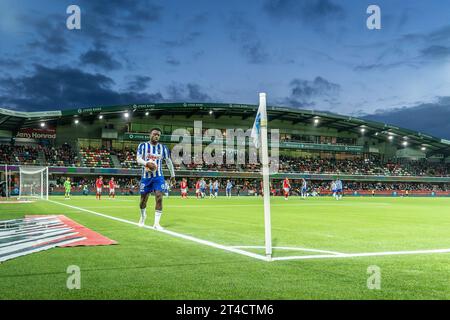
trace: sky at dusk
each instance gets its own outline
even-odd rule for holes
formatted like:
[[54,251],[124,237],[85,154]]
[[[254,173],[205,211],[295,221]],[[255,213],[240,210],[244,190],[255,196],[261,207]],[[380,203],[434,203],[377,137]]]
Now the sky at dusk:
[[[258,103],[258,92],[267,92],[270,105],[322,110],[380,120],[419,130],[422,125],[427,132],[450,139],[450,2],[438,1],[293,0],[227,1],[204,0],[122,1],[0,0],[0,108],[31,111],[70,109],[79,107],[158,102],[197,102]],[[381,7],[381,30],[369,30],[366,26],[367,8],[371,3]],[[77,4],[81,10],[81,30],[67,30],[67,6]]]

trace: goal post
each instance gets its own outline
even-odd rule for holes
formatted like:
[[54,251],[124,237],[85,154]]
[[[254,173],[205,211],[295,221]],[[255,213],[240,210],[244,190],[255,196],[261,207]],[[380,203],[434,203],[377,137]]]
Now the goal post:
[[48,167],[26,166],[19,166],[19,199],[28,198],[36,198],[41,199],[48,200]]
[[8,165],[4,164],[1,164],[0,167],[0,198],[4,197],[7,198],[9,197],[9,188],[8,169]]

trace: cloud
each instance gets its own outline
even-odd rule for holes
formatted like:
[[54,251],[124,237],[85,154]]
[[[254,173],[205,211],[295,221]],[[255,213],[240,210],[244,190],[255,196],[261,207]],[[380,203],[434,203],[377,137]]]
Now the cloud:
[[197,31],[193,31],[188,33],[183,33],[179,38],[171,40],[166,40],[168,39],[161,40],[162,44],[167,47],[174,48],[184,47],[192,43],[198,38],[200,37],[202,33]]
[[384,63],[362,64],[355,66],[354,69],[356,71],[375,71],[373,70],[386,71],[395,68],[406,66],[413,68],[417,68],[421,65],[420,64],[419,62],[409,61],[398,61],[400,62]]
[[122,65],[118,61],[114,59],[110,53],[104,50],[100,49],[92,49],[79,56],[82,64],[87,65],[92,65],[96,66],[105,70],[114,70],[122,68]]
[[339,5],[330,0],[304,0],[300,1],[296,0],[269,0],[264,4],[263,8],[268,15],[278,20],[287,19],[299,21],[306,25],[317,27],[323,25],[332,20],[339,20],[345,17],[344,9]]
[[0,58],[0,67],[5,68],[18,68],[22,66],[22,63],[19,61],[14,59],[4,58]]
[[119,91],[114,89],[115,82],[110,78],[104,75],[97,73],[88,73],[81,70],[63,66],[53,68],[49,68],[41,65],[35,65],[33,73],[29,75],[12,78],[4,78],[0,79],[0,104],[2,107],[19,109],[31,111],[40,110],[55,110],[97,105],[115,105],[135,103],[139,103],[158,102],[163,100],[163,96],[159,93],[141,93],[134,91]]
[[47,18],[35,20],[34,17],[27,20],[35,27],[32,29],[38,31],[35,35],[36,39],[27,44],[31,49],[39,48],[46,52],[51,54],[58,55],[63,54],[69,52],[69,43],[67,39],[68,31],[64,25],[59,25],[54,21],[59,21],[63,18],[61,16],[53,15],[49,15]]
[[139,92],[144,90],[148,88],[149,83],[152,79],[151,77],[145,76],[135,76],[135,78],[131,81],[128,84],[128,90],[135,91]]
[[81,0],[79,4],[82,11],[82,30],[84,23],[85,27],[83,32],[87,32],[89,36],[101,41],[101,37],[116,38],[118,34],[125,35],[128,37],[139,36],[151,25],[161,20],[163,8],[147,0],[139,1],[103,0],[89,1],[91,0]]
[[79,0],[77,4],[81,10],[81,30],[77,30],[71,31],[67,29],[65,23],[67,16],[64,10],[59,14],[51,14],[44,16],[27,14],[22,17],[32,28],[34,38],[28,45],[31,49],[39,48],[51,54],[59,55],[69,52],[69,46],[75,41],[82,41],[85,39],[91,39],[96,44],[102,44],[106,42],[141,37],[150,26],[160,21],[162,17],[162,7],[154,4],[149,0],[139,1],[101,0],[92,1],[86,0]]
[[173,66],[177,66],[180,65],[180,61],[172,57],[167,57],[166,59],[166,63]]
[[191,83],[186,84],[174,84],[170,85],[167,89],[168,93],[168,101],[178,101],[199,102],[206,102],[211,101],[210,96],[202,91],[201,87],[197,84]]
[[181,24],[181,29],[177,33],[177,37],[170,39],[166,38],[160,41],[162,45],[171,48],[180,48],[185,47],[193,43],[197,39],[202,36],[202,32],[198,31],[200,27],[201,28],[205,29],[204,25],[208,21],[209,17],[208,13],[199,13],[189,18]]
[[341,90],[341,86],[339,84],[333,83],[319,76],[312,81],[299,79],[294,79],[290,82],[291,92],[290,96],[283,101],[290,105],[308,107],[313,107],[319,102],[324,102],[330,105],[337,104],[336,98],[339,94]]
[[239,45],[241,54],[244,56],[248,63],[255,64],[263,64],[269,61],[269,55],[266,50],[265,46],[263,46],[254,26],[250,23],[239,13],[235,13],[227,20],[227,26],[230,31],[230,36],[231,40]]
[[446,59],[450,57],[450,48],[445,46],[437,45],[433,45],[428,47],[421,50],[422,55],[424,58],[435,59]]
[[450,139],[450,97],[438,97],[437,102],[429,103],[422,103],[416,106],[398,108],[391,110],[379,110],[374,114],[368,115],[363,118],[378,121],[421,132],[430,134],[442,138]]

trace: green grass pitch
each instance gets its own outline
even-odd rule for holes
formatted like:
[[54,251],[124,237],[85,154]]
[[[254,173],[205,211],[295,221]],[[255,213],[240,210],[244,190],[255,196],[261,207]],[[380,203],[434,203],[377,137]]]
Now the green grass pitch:
[[[450,253],[340,257],[274,261],[268,262],[179,238],[160,232],[113,220],[80,210],[81,208],[135,222],[139,220],[138,197],[119,196],[114,200],[75,196],[70,201],[56,196],[50,199],[73,207],[73,208],[46,201],[39,201],[28,204],[0,204],[0,220],[22,217],[27,214],[63,214],[83,225],[120,243],[114,246],[92,247],[58,248],[17,258],[0,264],[0,299],[450,299]],[[329,197],[302,199],[293,197],[286,201],[279,197],[272,199],[272,234],[275,257],[320,255],[324,253],[299,249],[287,250],[283,247],[330,251],[342,253],[363,253],[445,249],[450,249],[450,198],[345,198],[339,202]],[[168,230],[227,246],[255,246],[244,250],[263,255],[264,227],[262,199],[253,197],[202,199],[192,198],[185,200],[172,196],[165,199],[161,224]],[[68,265],[78,265],[81,270],[81,290],[66,289]],[[368,267],[376,265],[381,269],[381,286],[380,290],[367,288]],[[149,203],[147,226],[153,223],[153,199]]]

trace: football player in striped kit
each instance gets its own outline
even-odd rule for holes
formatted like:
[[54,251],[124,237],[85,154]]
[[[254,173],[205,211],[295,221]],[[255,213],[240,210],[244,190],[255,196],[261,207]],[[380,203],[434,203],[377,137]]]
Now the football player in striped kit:
[[146,217],[146,209],[148,198],[151,192],[154,192],[155,196],[155,209],[154,228],[158,230],[164,229],[160,225],[160,220],[162,213],[162,208],[163,194],[165,186],[165,180],[163,174],[162,165],[164,160],[170,173],[172,186],[175,182],[175,174],[173,164],[171,160],[169,149],[164,145],[159,143],[161,132],[160,128],[154,128],[150,130],[150,141],[139,144],[137,151],[137,163],[143,165],[140,186],[140,195],[141,193],[140,205],[141,217],[139,223],[140,227],[144,225]]

